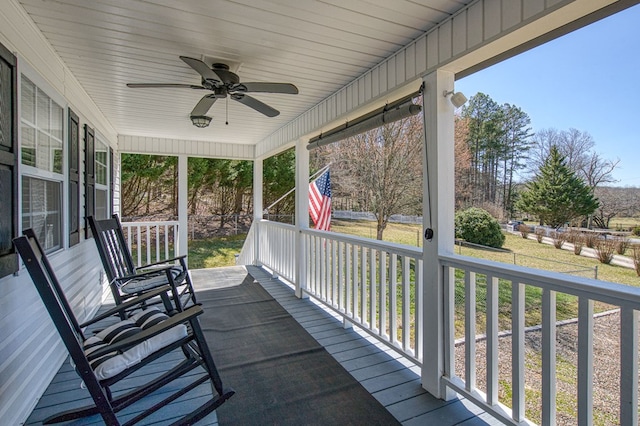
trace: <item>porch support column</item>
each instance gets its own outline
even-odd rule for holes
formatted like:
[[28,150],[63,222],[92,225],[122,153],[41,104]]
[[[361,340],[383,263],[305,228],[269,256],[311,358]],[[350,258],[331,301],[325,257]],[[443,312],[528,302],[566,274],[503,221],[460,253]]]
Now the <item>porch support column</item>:
[[433,228],[433,236],[431,240],[425,239],[423,249],[423,334],[424,338],[423,351],[422,385],[431,394],[442,399],[451,399],[455,394],[441,386],[441,377],[446,374],[445,337],[444,298],[443,270],[438,259],[439,254],[452,254],[454,245],[454,108],[448,98],[443,97],[443,92],[452,90],[454,85],[454,74],[448,71],[438,70],[424,77],[425,87],[423,100],[425,148],[423,162],[423,229]]
[[[188,251],[188,155],[179,155],[178,160],[178,206],[179,238],[178,245],[179,251],[178,255],[187,255]],[[186,260],[188,261],[188,256]]]
[[254,160],[253,169],[253,216],[254,238],[254,264],[260,266],[260,255],[259,251],[260,243],[260,223],[263,218],[263,159],[259,158]]
[[306,149],[307,140],[299,139],[296,144],[296,171],[295,212],[296,242],[295,258],[293,260],[295,263],[295,295],[300,298],[304,296],[302,291],[307,285],[306,263],[307,255],[305,250],[304,237],[303,231],[309,229],[309,150]]

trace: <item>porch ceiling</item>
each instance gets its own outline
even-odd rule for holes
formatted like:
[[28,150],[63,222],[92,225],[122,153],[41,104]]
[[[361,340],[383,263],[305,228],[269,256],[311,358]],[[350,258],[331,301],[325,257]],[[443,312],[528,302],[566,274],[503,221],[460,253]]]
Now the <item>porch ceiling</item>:
[[[105,0],[88,2],[84,0],[19,0],[27,12],[78,80],[119,134],[246,144],[255,144],[392,54],[463,7],[468,1],[444,0],[219,0]],[[281,114],[274,118],[268,118],[235,101],[228,102],[229,126],[225,125],[225,100],[219,100],[210,111],[214,119],[208,128],[199,129],[190,124],[189,113],[202,95],[209,92],[181,89],[129,89],[125,83],[144,82],[200,84],[199,76],[179,58],[180,54],[197,58],[208,57],[239,66],[237,73],[242,81],[269,81],[294,83],[300,90],[299,95],[255,94],[257,98],[279,110]]]

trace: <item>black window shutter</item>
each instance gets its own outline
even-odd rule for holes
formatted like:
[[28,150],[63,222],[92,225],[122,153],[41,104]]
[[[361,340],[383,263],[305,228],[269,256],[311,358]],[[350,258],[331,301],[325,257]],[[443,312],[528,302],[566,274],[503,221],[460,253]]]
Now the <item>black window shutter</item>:
[[94,129],[85,124],[84,127],[85,151],[85,238],[89,239],[92,235],[86,217],[95,216],[95,134]]
[[68,139],[69,161],[69,247],[79,243],[80,227],[80,178],[79,174],[80,164],[80,129],[78,116],[69,108],[68,111]]
[[[112,148],[109,148],[109,163],[110,167],[109,176],[109,183],[110,205],[110,212],[112,215],[115,211],[114,207],[115,207],[114,184],[115,179],[114,176],[114,153]],[[109,213],[107,216],[110,217]]]
[[13,247],[12,241],[18,234],[18,188],[17,145],[17,79],[16,58],[0,43],[0,201],[0,251],[0,278],[9,275],[17,271],[18,267],[17,255]]

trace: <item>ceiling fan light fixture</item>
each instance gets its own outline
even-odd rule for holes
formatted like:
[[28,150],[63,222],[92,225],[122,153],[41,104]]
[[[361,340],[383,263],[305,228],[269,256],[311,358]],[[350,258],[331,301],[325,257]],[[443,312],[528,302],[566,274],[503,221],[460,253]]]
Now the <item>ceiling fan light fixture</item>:
[[193,125],[199,128],[203,128],[208,127],[212,119],[212,117],[204,115],[191,115],[190,117]]

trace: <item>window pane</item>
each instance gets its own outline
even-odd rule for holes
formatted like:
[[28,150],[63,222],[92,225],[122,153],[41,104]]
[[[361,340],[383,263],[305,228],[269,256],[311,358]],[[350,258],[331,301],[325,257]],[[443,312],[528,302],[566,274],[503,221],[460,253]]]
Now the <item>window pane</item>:
[[41,131],[37,131],[37,140],[36,165],[39,169],[48,170],[49,172],[51,163],[50,158],[50,143],[49,136]]
[[107,190],[95,189],[95,217],[98,219],[107,219],[108,217]]
[[61,141],[52,138],[50,139],[51,143],[52,169],[53,172],[61,174],[63,173],[63,145]]
[[62,141],[63,137],[63,123],[64,121],[63,108],[54,102],[51,102],[51,136],[61,141]]
[[23,201],[22,216],[22,229],[32,228],[47,252],[57,249],[61,247],[61,182],[50,181],[24,176],[22,180],[22,197]]
[[95,172],[96,184],[107,185],[107,153],[105,149],[100,143],[96,144],[95,161]]
[[39,129],[44,131],[50,134],[50,100],[48,96],[38,89],[37,92],[37,125]]
[[36,158],[35,135],[35,130],[31,127],[27,125],[23,124],[22,127],[22,141],[21,145],[22,159],[22,164],[36,167]]
[[31,123],[35,124],[35,87],[33,83],[22,75],[21,82],[21,115],[22,119],[27,120]]

